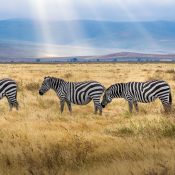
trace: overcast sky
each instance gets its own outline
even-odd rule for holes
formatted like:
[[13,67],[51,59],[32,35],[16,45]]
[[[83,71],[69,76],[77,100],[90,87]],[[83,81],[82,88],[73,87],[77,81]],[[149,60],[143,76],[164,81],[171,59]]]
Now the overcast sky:
[[175,20],[175,0],[0,0],[0,19],[15,18],[28,18],[39,19],[58,20],[85,19],[104,20],[127,21],[135,21],[166,20]]

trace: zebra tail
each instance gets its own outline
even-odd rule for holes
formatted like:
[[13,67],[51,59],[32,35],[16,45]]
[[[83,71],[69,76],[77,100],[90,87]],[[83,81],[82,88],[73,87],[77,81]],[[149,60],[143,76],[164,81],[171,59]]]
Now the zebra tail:
[[103,89],[105,92],[106,89],[103,85]]
[[106,89],[105,86],[101,85],[103,89],[103,93]]
[[171,90],[169,93],[169,103],[172,104],[172,99]]

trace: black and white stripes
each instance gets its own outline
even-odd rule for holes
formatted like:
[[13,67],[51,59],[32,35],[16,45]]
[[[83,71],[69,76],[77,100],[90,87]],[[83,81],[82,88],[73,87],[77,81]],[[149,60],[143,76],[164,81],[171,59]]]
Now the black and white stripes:
[[72,112],[71,103],[73,103],[79,105],[84,105],[88,104],[91,100],[93,100],[96,114],[99,109],[100,114],[102,114],[102,108],[100,102],[100,98],[102,95],[104,91],[104,87],[99,83],[95,81],[75,82],[67,82],[62,79],[60,79],[52,77],[45,77],[45,78],[39,91],[39,94],[42,95],[50,89],[53,89],[56,93],[58,96],[60,100],[61,112],[63,112],[65,101],[67,104],[68,108],[70,112]]
[[148,103],[153,101],[158,98],[160,99],[166,112],[170,111],[172,102],[171,92],[170,87],[165,81],[159,80],[155,80],[153,81],[141,82],[137,82],[119,83],[115,84],[109,87],[105,92],[101,105],[104,107],[109,103],[111,102],[113,98],[123,98],[128,101],[129,107],[130,112],[132,112],[133,107],[133,103],[134,105],[137,111],[138,111],[138,106],[137,102]]
[[[71,102],[78,105],[85,105],[92,101],[93,101],[96,114],[99,110],[99,113],[102,114],[102,107],[104,107],[111,102],[113,98],[123,98],[128,101],[130,113],[133,109],[133,104],[137,112],[138,110],[138,102],[144,103],[148,103],[153,101],[158,98],[161,102],[164,108],[165,112],[171,111],[172,101],[171,91],[170,87],[167,82],[162,80],[158,80],[142,82],[137,82],[119,83],[112,85],[107,89],[105,90],[104,86],[99,83],[100,82],[95,81],[73,82],[68,82],[62,79],[53,77],[45,77],[43,82],[39,90],[39,94],[42,95],[48,91],[49,89],[53,89],[56,93],[60,100],[60,104],[61,112],[62,113],[64,109],[64,105],[66,101],[66,103],[70,112],[72,112]],[[14,106],[18,110],[17,93],[17,85],[15,81],[7,78],[0,80],[0,99],[6,97],[9,103],[10,109],[11,111]],[[104,92],[103,98],[100,104],[100,98]]]
[[5,96],[7,98],[10,108],[11,111],[12,109],[12,107],[16,107],[16,109],[18,109],[17,94],[17,85],[15,81],[10,79],[3,79],[1,80],[0,81],[0,99],[1,99]]

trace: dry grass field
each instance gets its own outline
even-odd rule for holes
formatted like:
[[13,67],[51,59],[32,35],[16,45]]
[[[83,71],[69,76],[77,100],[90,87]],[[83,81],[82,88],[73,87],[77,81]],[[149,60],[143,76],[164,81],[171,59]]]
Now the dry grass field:
[[0,78],[9,77],[15,79],[19,85],[18,95],[18,99],[20,107],[19,111],[14,110],[10,113],[8,104],[6,99],[0,100],[0,175],[24,175],[89,175],[175,175],[175,112],[166,116],[159,100],[149,104],[139,104],[140,112],[138,113],[129,114],[127,103],[122,99],[116,99],[103,110],[103,116],[93,115],[93,103],[83,106],[73,105],[73,114],[70,115],[66,106],[64,113],[61,115],[59,109],[59,102],[57,97],[53,91],[50,91],[43,96],[39,96],[38,91],[44,76],[53,76],[62,78],[68,81],[74,81],[95,80],[100,82],[106,87],[117,82],[140,81],[155,79],[164,79],[169,83],[172,89],[173,101],[175,103],[175,64],[65,64],[45,65],[20,64],[4,65],[0,64]]

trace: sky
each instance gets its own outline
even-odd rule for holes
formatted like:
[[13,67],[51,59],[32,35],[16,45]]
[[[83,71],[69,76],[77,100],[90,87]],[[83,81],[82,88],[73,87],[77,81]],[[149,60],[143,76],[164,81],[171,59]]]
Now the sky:
[[0,0],[0,19],[19,18],[24,18],[46,20],[69,20],[76,19],[74,20],[83,19],[101,20],[122,21],[141,21],[164,20],[175,20],[175,0]]

